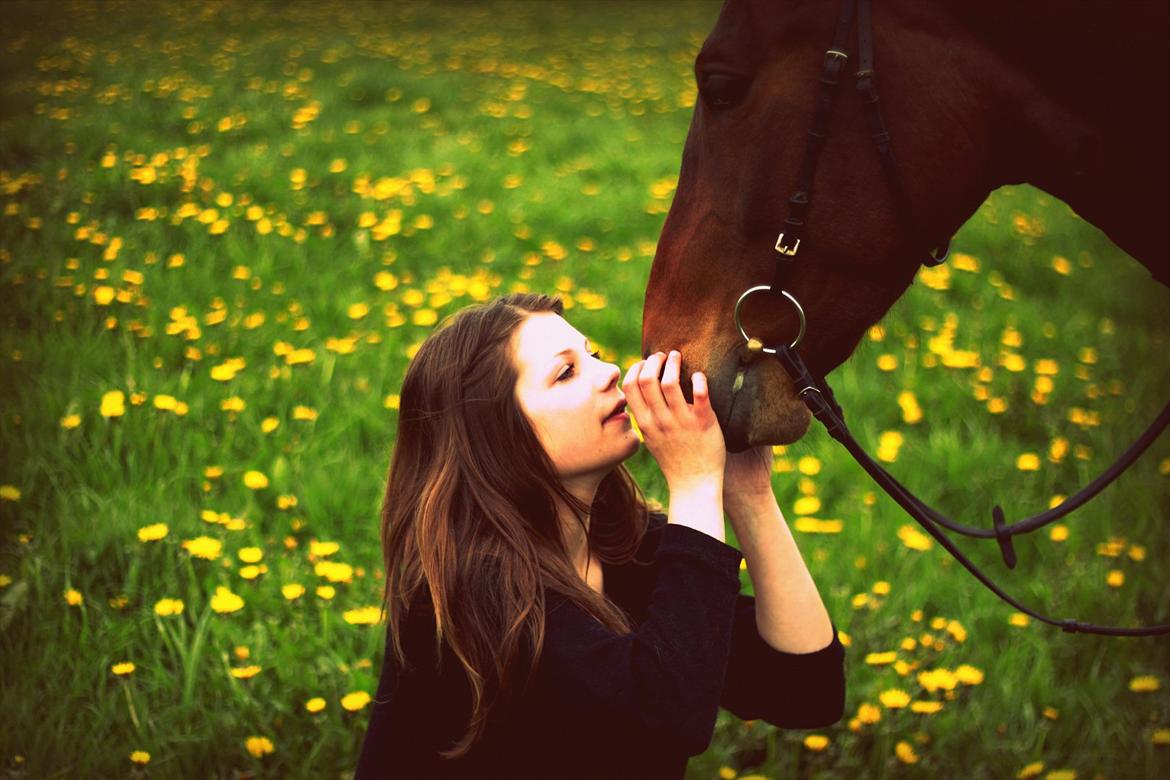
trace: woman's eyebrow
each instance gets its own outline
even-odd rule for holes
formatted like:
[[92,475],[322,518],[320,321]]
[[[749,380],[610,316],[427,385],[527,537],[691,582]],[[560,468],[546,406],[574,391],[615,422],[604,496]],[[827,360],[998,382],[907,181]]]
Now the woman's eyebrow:
[[[561,356],[567,355],[571,355],[573,351],[571,348],[567,348],[557,353],[554,357],[551,366],[555,367],[556,364]],[[589,340],[586,336],[582,343],[587,352],[589,348]]]

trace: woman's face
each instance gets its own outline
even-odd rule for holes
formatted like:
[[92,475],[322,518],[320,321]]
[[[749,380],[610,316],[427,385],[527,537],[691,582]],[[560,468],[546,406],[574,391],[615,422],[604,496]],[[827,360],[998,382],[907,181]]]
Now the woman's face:
[[528,419],[562,479],[591,478],[598,481],[614,467],[638,450],[640,441],[630,422],[628,412],[614,417],[608,417],[625,398],[619,387],[620,367],[592,356],[585,336],[554,312],[535,312],[528,315],[513,334],[512,347],[518,373],[515,394],[520,407]]

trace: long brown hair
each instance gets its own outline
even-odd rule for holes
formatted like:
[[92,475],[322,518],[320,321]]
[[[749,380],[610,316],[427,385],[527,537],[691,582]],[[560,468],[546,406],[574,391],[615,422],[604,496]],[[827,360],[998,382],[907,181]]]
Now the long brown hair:
[[381,513],[381,536],[386,568],[383,610],[388,611],[394,658],[383,661],[407,665],[401,634],[406,616],[416,601],[434,614],[436,663],[444,640],[459,660],[472,690],[472,710],[468,728],[460,741],[441,755],[448,758],[462,757],[483,733],[492,704],[514,691],[516,672],[529,660],[525,688],[538,661],[544,638],[545,588],[550,588],[578,604],[616,633],[627,634],[633,629],[623,610],[584,583],[571,560],[568,542],[556,510],[556,498],[569,507],[584,529],[588,514],[587,548],[608,564],[630,562],[647,529],[648,511],[643,493],[623,463],[618,465],[602,480],[591,508],[567,490],[514,396],[518,375],[511,336],[530,313],[551,311],[564,316],[560,297],[519,292],[462,309],[444,320],[418,349],[402,381],[396,440]]

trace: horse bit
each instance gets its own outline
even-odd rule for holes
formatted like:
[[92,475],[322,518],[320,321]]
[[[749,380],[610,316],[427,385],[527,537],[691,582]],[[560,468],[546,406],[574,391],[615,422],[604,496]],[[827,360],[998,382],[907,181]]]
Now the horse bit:
[[[801,399],[832,437],[838,441],[886,492],[968,571],[1001,599],[1036,619],[1071,633],[1088,633],[1115,636],[1145,636],[1170,633],[1170,623],[1136,628],[1097,625],[1070,619],[1057,620],[1024,606],[1005,592],[959,550],[938,526],[969,537],[996,539],[1007,568],[1013,569],[1017,561],[1012,536],[1032,532],[1061,518],[1083,505],[1114,480],[1148,448],[1170,421],[1170,403],[1143,434],[1108,469],[1072,497],[1056,507],[1020,522],[1006,524],[1002,507],[994,506],[992,530],[957,523],[922,502],[868,455],[847,429],[842,411],[823,375],[814,377],[795,350],[805,335],[805,314],[798,300],[785,289],[785,281],[791,272],[803,238],[816,164],[825,141],[841,70],[848,57],[846,49],[856,5],[858,21],[859,68],[856,72],[857,86],[867,114],[871,138],[875,143],[900,224],[913,236],[907,201],[899,179],[888,132],[879,107],[873,67],[873,45],[870,8],[871,0],[843,0],[832,48],[827,50],[814,113],[794,194],[788,200],[790,210],[774,247],[778,254],[776,270],[771,285],[752,286],[738,298],[734,314],[736,327],[753,355],[761,352],[775,357],[792,379]],[[790,344],[767,348],[759,339],[749,338],[742,325],[740,311],[745,300],[756,292],[778,292],[794,307],[799,319],[799,333]],[[932,250],[923,265],[934,266],[946,261],[950,241],[943,241]]]

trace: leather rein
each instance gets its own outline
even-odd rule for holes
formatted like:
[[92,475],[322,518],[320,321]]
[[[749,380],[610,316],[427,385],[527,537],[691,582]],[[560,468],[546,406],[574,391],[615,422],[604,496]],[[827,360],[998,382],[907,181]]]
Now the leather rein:
[[[1071,619],[1055,619],[1021,604],[965,556],[940,528],[973,538],[995,538],[1009,570],[1017,564],[1012,536],[1031,532],[1062,518],[1093,498],[1134,462],[1170,423],[1169,403],[1151,425],[1109,468],[1080,491],[1056,507],[1032,517],[1008,525],[1000,505],[993,507],[993,529],[969,526],[951,520],[916,497],[864,451],[847,428],[842,411],[823,375],[814,377],[795,350],[805,334],[806,317],[798,300],[784,288],[804,236],[816,165],[826,138],[840,75],[848,56],[846,48],[856,8],[858,27],[859,66],[855,75],[870,129],[904,234],[916,236],[890,143],[890,135],[880,110],[874,75],[870,0],[843,0],[832,47],[827,50],[816,103],[794,194],[789,199],[789,212],[775,245],[777,264],[772,284],[749,287],[735,304],[735,324],[753,354],[762,352],[775,357],[793,381],[799,396],[832,437],[840,442],[876,483],[966,569],[997,596],[1025,614],[1071,633],[1088,633],[1115,636],[1146,636],[1170,633],[1170,623],[1141,627],[1102,626]],[[778,293],[794,307],[799,318],[799,334],[790,344],[770,348],[745,333],[739,314],[744,301],[754,293]],[[923,265],[932,266],[945,262],[949,249],[949,239],[933,245]]]

